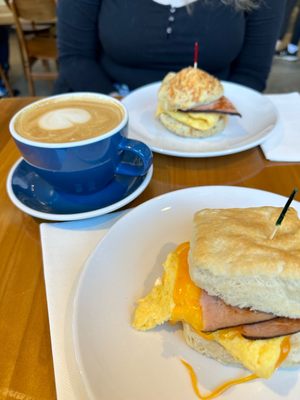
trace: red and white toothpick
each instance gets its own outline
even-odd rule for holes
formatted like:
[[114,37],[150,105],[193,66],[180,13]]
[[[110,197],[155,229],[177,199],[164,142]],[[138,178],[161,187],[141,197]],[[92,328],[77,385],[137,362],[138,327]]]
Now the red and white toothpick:
[[194,68],[197,68],[198,66],[198,60],[199,46],[198,42],[195,42],[194,47]]

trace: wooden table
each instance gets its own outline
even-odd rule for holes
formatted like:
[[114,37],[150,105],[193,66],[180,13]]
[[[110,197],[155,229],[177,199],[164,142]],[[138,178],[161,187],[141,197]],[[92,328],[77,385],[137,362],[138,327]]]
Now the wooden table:
[[[1,256],[0,269],[0,399],[45,400],[56,398],[45,288],[43,274],[39,227],[41,221],[33,218],[18,210],[10,201],[6,193],[6,177],[11,167],[20,155],[9,135],[8,128],[9,121],[15,112],[25,105],[33,101],[33,98],[21,98],[0,100],[0,228],[0,252]],[[261,189],[288,196],[295,186],[300,187],[300,164],[274,163],[266,161],[259,147],[234,155],[203,159],[186,159],[154,154],[154,173],[150,184],[142,195],[128,206],[133,207],[152,197],[177,189],[201,185],[235,185]]]

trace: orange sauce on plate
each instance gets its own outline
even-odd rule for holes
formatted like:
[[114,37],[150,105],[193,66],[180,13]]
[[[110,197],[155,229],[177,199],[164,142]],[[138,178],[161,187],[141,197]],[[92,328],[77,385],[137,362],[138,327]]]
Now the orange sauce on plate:
[[[186,367],[189,373],[194,391],[197,397],[201,400],[207,400],[214,399],[228,389],[233,386],[253,380],[259,377],[255,374],[251,374],[244,377],[229,380],[218,386],[212,391],[205,395],[201,394],[198,387],[198,381],[194,370],[192,366],[185,361],[181,359],[182,364]],[[281,352],[279,357],[277,361],[276,368],[278,368],[286,358],[290,350],[290,338],[286,337],[283,341],[281,347]]]
[[185,361],[181,360],[182,364],[186,367],[190,375],[193,388],[196,395],[199,399],[204,400],[209,400],[215,398],[222,393],[228,389],[233,386],[253,380],[257,378],[256,374],[251,374],[247,376],[230,380],[218,386],[211,392],[209,394],[203,395],[199,391],[197,378],[192,366]]

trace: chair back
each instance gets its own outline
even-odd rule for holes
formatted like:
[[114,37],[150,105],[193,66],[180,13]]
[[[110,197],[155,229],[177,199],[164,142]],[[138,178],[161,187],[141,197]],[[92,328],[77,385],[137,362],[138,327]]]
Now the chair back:
[[18,17],[24,20],[30,21],[34,23],[45,23],[51,21],[56,20],[56,4],[55,0],[11,0],[11,4],[12,4]]
[[[56,0],[4,0],[8,3],[13,14],[20,49],[20,53],[22,61],[24,72],[28,82],[30,95],[35,95],[33,80],[44,79],[49,79],[54,80],[57,76],[57,71],[50,71],[49,60],[53,60],[57,64],[57,52],[55,31],[55,27],[57,18],[56,13]],[[45,72],[35,71],[32,68],[35,62],[41,60],[46,70]]]

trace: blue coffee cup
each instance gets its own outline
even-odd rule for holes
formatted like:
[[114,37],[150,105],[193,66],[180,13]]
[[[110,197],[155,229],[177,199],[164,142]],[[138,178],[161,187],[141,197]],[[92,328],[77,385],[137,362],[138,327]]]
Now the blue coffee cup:
[[[110,183],[116,175],[141,176],[146,174],[152,163],[152,153],[148,146],[141,142],[127,138],[128,122],[128,113],[124,105],[118,100],[102,94],[90,93],[71,93],[43,99],[29,105],[20,110],[10,121],[10,132],[25,161],[30,165],[32,169],[57,189],[61,191],[79,194],[85,194],[99,191]],[[99,102],[108,102],[122,110],[122,120],[118,125],[109,131],[92,138],[82,140],[59,143],[52,143],[28,139],[17,132],[16,121],[22,113],[31,113],[45,102],[70,100],[69,99],[93,100]]]

